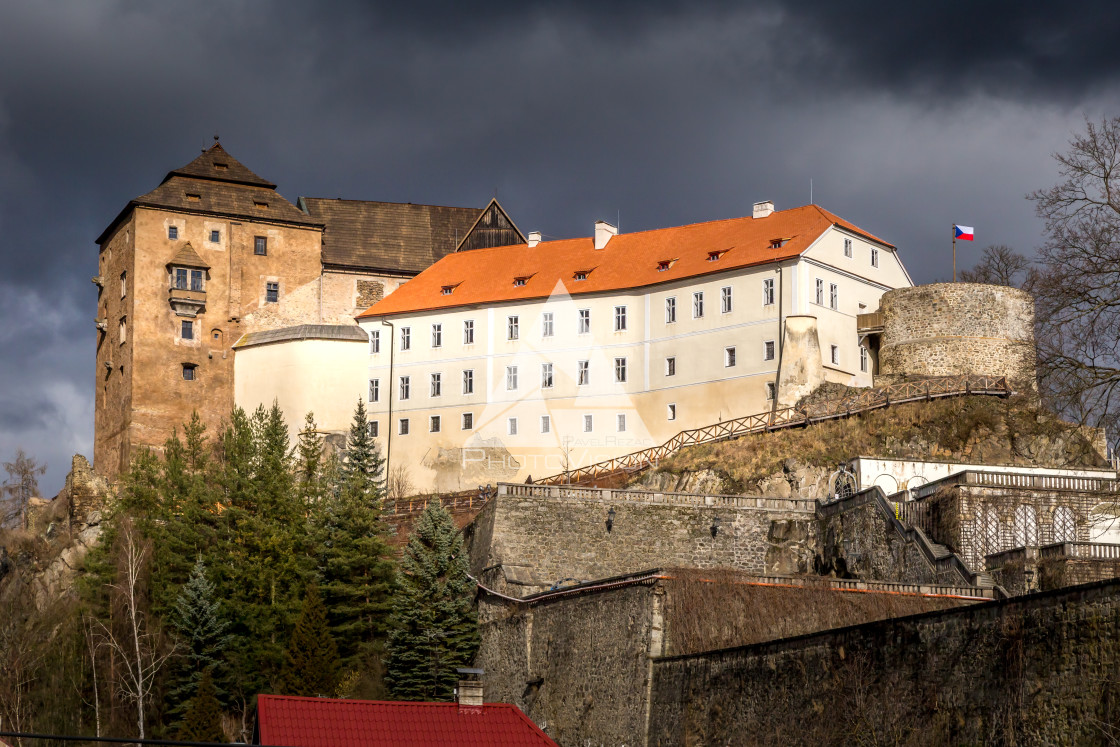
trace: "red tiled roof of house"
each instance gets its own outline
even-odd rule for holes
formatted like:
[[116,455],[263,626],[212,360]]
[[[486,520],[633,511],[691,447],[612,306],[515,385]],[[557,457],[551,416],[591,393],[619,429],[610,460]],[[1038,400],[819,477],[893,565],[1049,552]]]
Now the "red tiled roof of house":
[[[773,213],[765,218],[744,217],[612,236],[604,249],[596,250],[591,237],[543,242],[532,248],[522,244],[447,255],[358,316],[363,318],[476,304],[544,298],[552,294],[559,282],[570,295],[636,288],[797,257],[830,227],[836,225],[894,250],[894,246],[814,204]],[[587,273],[585,279],[575,280],[577,272]],[[522,286],[514,284],[516,278],[527,278]],[[719,254],[717,260],[709,261],[712,252]],[[659,270],[660,263],[668,263],[667,269]]]
[[502,703],[488,703],[478,707],[461,707],[456,703],[395,702],[348,700],[269,695],[259,695],[258,700],[258,744],[292,747],[558,747],[555,743],[515,706]]

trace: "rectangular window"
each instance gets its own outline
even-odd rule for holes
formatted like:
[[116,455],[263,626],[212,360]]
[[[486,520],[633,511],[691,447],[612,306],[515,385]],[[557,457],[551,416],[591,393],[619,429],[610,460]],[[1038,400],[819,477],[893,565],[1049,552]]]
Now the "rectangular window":
[[[277,303],[279,295],[279,282],[266,282],[266,303]],[[192,286],[193,284],[193,276],[192,278]]]
[[[204,287],[203,284],[204,274],[201,269],[190,270],[190,289],[193,291],[203,291]],[[278,292],[278,284],[276,284],[277,288],[277,294]]]
[[615,331],[625,331],[627,328],[627,311],[626,306],[616,306],[614,309],[614,327]]
[[432,331],[431,344],[432,348],[440,348],[442,345],[442,324],[432,324]]
[[764,279],[763,284],[763,305],[773,305],[775,302],[775,283],[774,279]]
[[771,361],[775,359],[776,346],[774,340],[764,341],[764,360]]
[[430,397],[437,397],[441,396],[442,388],[442,384],[441,373],[432,373],[430,376]]
[[519,316],[509,316],[507,319],[507,340],[514,341],[519,339]]
[[578,332],[581,334],[590,333],[590,309],[579,309],[579,325]]
[[512,391],[518,389],[518,371],[517,366],[506,366],[506,389]]
[[665,308],[665,321],[667,324],[676,322],[676,301],[675,297],[670,297],[666,299]]
[[400,351],[406,351],[410,349],[411,341],[411,336],[410,327],[402,327],[400,331]]
[[838,309],[838,285],[834,283],[830,285],[829,305],[831,309],[836,310]]
[[474,344],[474,320],[464,320],[463,337],[463,345]]
[[551,416],[545,415],[540,417],[540,433],[545,434],[550,433],[551,428],[550,417]]
[[839,365],[839,349],[837,345],[830,345],[830,360],[833,365]]
[[507,429],[508,435],[512,436],[516,436],[518,432],[518,423],[516,417],[508,418],[507,425]]
[[254,236],[254,255],[263,256],[267,255],[267,237],[263,236]]
[[736,364],[736,347],[727,347],[725,350],[725,367],[734,367]]
[[123,299],[126,297],[127,291],[127,272],[122,272],[120,276],[120,298]]
[[369,436],[375,438],[379,437],[379,425],[378,421],[369,421],[367,424],[367,428]]
[[577,361],[577,385],[585,385],[589,384],[589,361]]
[[178,237],[178,226],[168,226],[168,238],[171,240],[176,240]]
[[819,305],[824,305],[824,281],[818,277],[815,281],[815,303]]
[[860,348],[860,371],[866,373],[868,370],[869,365],[868,353],[867,349],[861,345]]
[[731,313],[733,304],[732,297],[732,287],[729,286],[721,288],[721,313]]
[[379,379],[370,379],[369,384],[368,401],[372,403],[379,401]]
[[189,271],[185,268],[174,268],[174,288],[180,290],[187,290],[189,287]]
[[430,416],[430,424],[429,431],[433,433],[438,433],[441,429],[441,416]]
[[588,433],[593,432],[593,416],[589,414],[583,415],[583,432]]
[[544,312],[542,316],[542,337],[549,337],[553,336],[553,312]]
[[220,230],[210,230],[210,243],[220,243]]
[[624,357],[614,358],[615,381],[619,383],[625,383],[627,379],[627,359]]
[[844,238],[844,256],[848,258],[853,257],[853,251],[852,240],[849,238]]
[[677,415],[676,406],[675,404],[667,404],[667,420],[672,421],[676,420]]
[[463,370],[462,383],[463,394],[473,394],[474,384],[473,370]]
[[193,331],[194,327],[193,321],[187,320],[181,320],[181,338],[185,340],[194,340],[194,335]]
[[401,418],[399,421],[398,433],[403,436],[409,434],[409,419],[405,418]]
[[693,293],[693,318],[702,318],[704,314],[704,295],[702,291]]
[[193,381],[196,377],[196,366],[193,364],[182,364],[182,379],[188,381]]
[[541,367],[541,388],[553,388],[553,363],[544,363]]
[[371,330],[369,334],[370,352],[372,354],[378,354],[380,351],[380,335],[379,330]]
[[775,398],[775,382],[767,382],[766,387],[766,401],[773,401]]
[[665,361],[666,365],[665,368],[667,377],[675,376],[676,372],[676,361],[675,357],[667,357]]
[[879,267],[879,252],[878,248],[871,247],[871,267]]
[[626,432],[626,415],[621,413],[617,415],[617,432]]
[[399,400],[408,400],[410,397],[410,376],[399,376]]
[[461,423],[461,430],[473,430],[473,413],[468,412],[462,414]]

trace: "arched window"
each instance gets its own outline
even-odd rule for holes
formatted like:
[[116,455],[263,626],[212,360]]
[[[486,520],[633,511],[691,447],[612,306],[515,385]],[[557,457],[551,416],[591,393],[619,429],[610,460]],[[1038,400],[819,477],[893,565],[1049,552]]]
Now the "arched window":
[[979,515],[981,559],[985,556],[1002,551],[1000,539],[1000,521],[996,509],[991,506],[982,506]]
[[1022,504],[1016,508],[1014,519],[1014,542],[1016,547],[1034,546],[1038,544],[1038,537],[1036,513],[1033,506]]
[[1054,537],[1054,542],[1071,542],[1076,541],[1076,518],[1072,509],[1064,506],[1061,506],[1054,510],[1053,519],[1054,527],[1053,531]]

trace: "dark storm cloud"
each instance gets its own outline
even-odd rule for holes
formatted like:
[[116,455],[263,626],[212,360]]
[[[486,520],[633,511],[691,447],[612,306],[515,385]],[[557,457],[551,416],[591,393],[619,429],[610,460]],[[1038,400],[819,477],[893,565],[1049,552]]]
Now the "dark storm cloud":
[[762,2],[468,3],[94,2],[0,3],[0,367],[0,459],[22,446],[52,467],[45,484],[56,490],[73,451],[91,452],[96,249],[92,241],[129,199],[152,189],[167,171],[189,161],[217,130],[229,151],[293,199],[300,194],[465,205],[483,204],[495,191],[522,228],[557,236],[588,235],[593,219],[619,217],[624,231],[746,214],[755,199],[774,198],[780,208],[808,202],[811,179],[817,201],[899,245],[916,281],[946,276],[946,229],[953,220],[977,225],[979,244],[999,242],[1029,251],[1038,241],[1039,226],[1021,195],[1054,179],[1047,153],[1061,148],[1083,117],[1114,114],[1120,56],[1111,53],[1118,29],[1116,4],[902,3]]

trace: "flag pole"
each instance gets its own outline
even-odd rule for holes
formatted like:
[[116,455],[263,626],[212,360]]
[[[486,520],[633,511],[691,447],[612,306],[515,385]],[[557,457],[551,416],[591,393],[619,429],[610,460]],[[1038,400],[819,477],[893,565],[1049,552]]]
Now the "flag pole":
[[952,232],[953,233],[952,246],[952,252],[953,280],[954,284],[957,280],[956,265],[956,251],[955,247],[956,241],[956,227],[954,224]]

